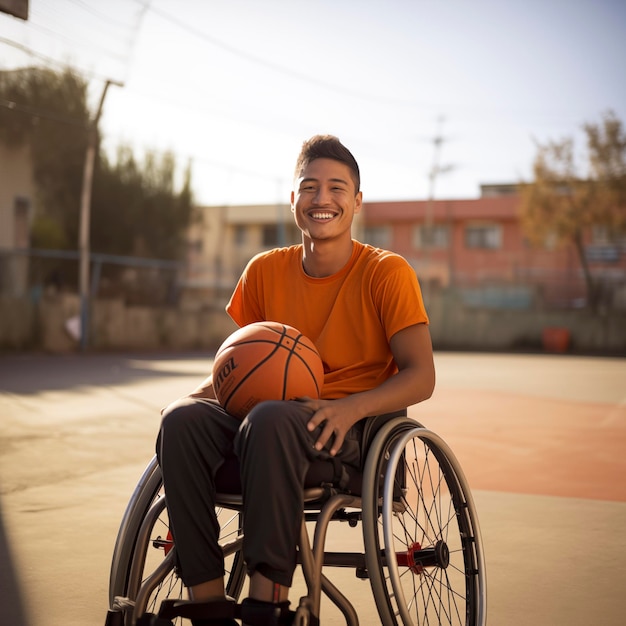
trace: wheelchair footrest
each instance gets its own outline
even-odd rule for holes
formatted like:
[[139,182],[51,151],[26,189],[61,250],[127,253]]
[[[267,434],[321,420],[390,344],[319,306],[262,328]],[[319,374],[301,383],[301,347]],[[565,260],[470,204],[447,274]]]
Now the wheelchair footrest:
[[119,611],[108,610],[105,622],[105,626],[124,626],[124,612]]
[[249,598],[242,600],[240,615],[243,624],[247,626],[288,626],[292,624],[294,619],[295,613],[289,610],[290,603],[286,601],[279,603],[264,602]]
[[[275,603],[258,601],[247,597],[242,603],[238,604],[232,599],[217,600],[205,602],[186,600],[164,600],[161,604],[158,616],[151,616],[152,621],[146,622],[146,626],[158,626],[171,624],[170,620],[180,617],[190,619],[194,626],[207,626],[231,624],[236,626],[235,619],[241,620],[246,626],[289,626],[293,624],[296,612],[289,610],[289,601]],[[319,623],[317,619],[313,618],[309,622],[312,626]]]
[[206,621],[208,626],[213,621],[233,619],[237,616],[237,612],[238,607],[235,601],[231,599],[223,599],[204,602],[189,600],[164,600],[161,604],[158,614],[160,618],[170,619],[180,617],[201,622]]
[[173,626],[173,622],[167,619],[159,617],[153,614],[149,613],[145,613],[136,621],[136,626]]

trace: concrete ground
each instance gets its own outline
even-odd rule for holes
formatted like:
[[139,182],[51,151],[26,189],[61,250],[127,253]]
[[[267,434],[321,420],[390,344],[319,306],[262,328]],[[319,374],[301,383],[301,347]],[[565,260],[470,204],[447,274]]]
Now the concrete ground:
[[[623,595],[626,584],[626,359],[563,356],[437,353],[438,386],[432,400],[411,409],[411,415],[444,437],[458,456],[470,482],[478,508],[488,567],[488,622],[496,626],[620,626],[625,623]],[[16,355],[0,357],[0,624],[14,626],[72,626],[103,625],[106,612],[109,565],[117,529],[128,498],[151,455],[162,406],[192,388],[210,370],[210,355],[124,355]],[[330,577],[356,605],[362,625],[378,623],[367,582],[357,580],[351,571],[330,572]],[[329,538],[330,546],[358,539],[359,529],[345,529]],[[333,626],[343,623],[336,609],[323,605],[322,624]]]

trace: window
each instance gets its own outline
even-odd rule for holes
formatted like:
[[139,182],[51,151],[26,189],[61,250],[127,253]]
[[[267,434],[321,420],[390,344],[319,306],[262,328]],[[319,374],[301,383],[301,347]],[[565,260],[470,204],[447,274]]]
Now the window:
[[597,224],[592,226],[591,232],[592,236],[592,241],[590,242],[594,245],[618,245],[622,250],[626,249],[626,237],[624,234],[617,232],[606,225],[601,225]]
[[449,244],[449,227],[446,225],[436,224],[428,227],[424,224],[422,224],[413,228],[413,246],[416,248],[424,248],[428,247],[433,248],[447,248]]
[[297,244],[301,242],[301,231],[293,221],[286,224],[286,245],[290,245]]
[[[268,224],[262,226],[262,245],[265,247],[277,247],[279,240],[279,227],[274,224]],[[284,224],[282,227],[284,231]],[[284,238],[284,233],[282,235]]]
[[241,224],[236,224],[234,231],[234,239],[236,247],[242,247],[245,245],[247,237],[246,232],[247,234],[247,229],[245,225]]
[[466,248],[479,249],[497,249],[502,247],[502,227],[498,224],[477,224],[475,225],[470,225],[465,228],[465,244]]
[[21,197],[16,197],[14,204],[14,247],[20,249],[27,248],[29,245],[29,215],[30,203],[28,199]]
[[188,243],[188,251],[193,254],[201,254],[204,247],[202,239],[198,238],[199,239],[190,240]]
[[377,227],[366,227],[364,231],[364,241],[369,244],[375,247],[386,249],[391,246],[392,236],[392,231],[390,226],[379,226]]
[[611,231],[611,229],[605,225],[592,225],[592,236],[591,245],[585,246],[585,252],[587,259],[591,262],[618,262],[621,256],[626,250],[626,238],[622,237]]
[[552,251],[556,249],[558,245],[558,238],[556,232],[551,232],[546,234],[544,238],[543,245],[544,249],[547,250]]

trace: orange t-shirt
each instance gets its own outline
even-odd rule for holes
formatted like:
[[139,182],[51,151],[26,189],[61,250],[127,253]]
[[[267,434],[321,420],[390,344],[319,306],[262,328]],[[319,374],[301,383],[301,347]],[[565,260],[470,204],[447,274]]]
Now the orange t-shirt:
[[428,322],[417,278],[414,271],[403,257],[353,240],[353,251],[349,261],[337,274],[322,278],[309,277],[302,268],[302,245],[274,249],[257,255],[247,265],[226,308],[227,312],[239,326],[261,321],[276,321],[293,326],[313,341],[323,360],[325,376],[322,398],[335,399],[376,387],[398,371],[389,346],[392,335],[409,326]]

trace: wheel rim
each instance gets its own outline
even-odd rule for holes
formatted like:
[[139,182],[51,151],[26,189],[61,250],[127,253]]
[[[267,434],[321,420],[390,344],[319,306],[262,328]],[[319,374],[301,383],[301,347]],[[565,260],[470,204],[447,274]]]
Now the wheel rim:
[[[151,527],[149,537],[144,546],[137,545],[137,551],[143,550],[145,561],[142,568],[139,590],[135,597],[136,603],[134,614],[137,618],[144,613],[158,613],[162,601],[166,599],[185,598],[185,588],[175,566],[175,547],[171,533],[164,497],[160,493],[147,516],[150,520]],[[245,570],[240,552],[229,550],[226,555],[226,592],[232,597],[238,598],[245,580]],[[220,525],[220,544],[224,545],[235,541],[241,534],[240,512],[233,510],[219,507],[216,511]],[[161,570],[155,581],[148,580],[156,570]],[[174,624],[182,624],[182,618],[177,618]],[[164,568],[164,561],[168,561],[168,566]]]
[[469,507],[455,469],[439,446],[445,446],[444,442],[425,429],[413,429],[403,434],[391,447],[384,485],[383,501],[394,502],[394,506],[383,507],[382,516],[385,562],[391,589],[392,609],[405,625],[425,625],[474,626],[482,623],[481,599],[476,591],[482,586],[477,577],[482,568],[482,560],[479,568],[476,550],[478,532],[473,514],[473,504]]

